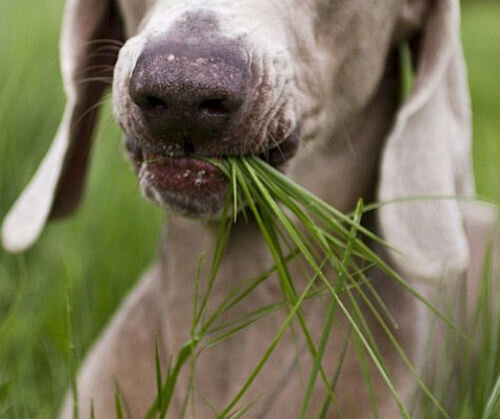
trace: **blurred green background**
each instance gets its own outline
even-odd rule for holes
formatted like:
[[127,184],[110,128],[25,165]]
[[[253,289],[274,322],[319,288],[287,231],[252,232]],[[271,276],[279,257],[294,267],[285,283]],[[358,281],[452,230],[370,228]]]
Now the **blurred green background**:
[[[122,154],[119,133],[113,122],[108,105],[102,115],[86,198],[77,215],[70,220],[50,225],[34,248],[21,256],[8,255],[0,249],[0,418],[54,418],[68,382],[68,341],[67,288],[74,309],[71,320],[80,361],[123,297],[141,273],[155,258],[162,217],[161,212],[141,198],[134,176]],[[57,46],[63,0],[35,3],[31,0],[0,0],[0,220],[29,179],[48,147],[58,124],[64,101],[59,71]],[[474,112],[475,165],[479,194],[500,204],[500,1],[470,0],[463,5],[463,37],[468,64]]]

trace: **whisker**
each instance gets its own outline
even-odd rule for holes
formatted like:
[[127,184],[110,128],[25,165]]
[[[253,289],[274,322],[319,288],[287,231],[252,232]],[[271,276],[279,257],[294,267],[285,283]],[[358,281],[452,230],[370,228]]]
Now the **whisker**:
[[103,45],[95,49],[95,51],[109,51],[115,53],[116,53],[122,48],[110,45]]
[[118,40],[119,39],[105,38],[99,38],[101,39],[96,39],[90,40],[85,42],[84,45],[106,44],[116,45],[114,46],[120,47],[124,45],[124,41]]
[[77,76],[83,76],[89,73],[93,73],[94,71],[97,73],[101,73],[102,75],[111,74],[113,73],[114,67],[113,65],[105,64],[95,64],[97,65],[93,65],[81,68],[76,73]]
[[108,95],[105,98],[88,107],[78,118],[75,122],[75,123],[79,123],[80,122],[92,112],[101,106],[107,103],[109,99]]
[[116,53],[110,52],[93,51],[89,53],[88,52],[87,57],[88,59],[103,58],[112,59],[116,59],[117,55]]
[[102,83],[109,85],[111,85],[113,81],[114,80],[110,77],[111,78],[101,77],[88,77],[77,81],[76,84],[79,85],[95,82]]

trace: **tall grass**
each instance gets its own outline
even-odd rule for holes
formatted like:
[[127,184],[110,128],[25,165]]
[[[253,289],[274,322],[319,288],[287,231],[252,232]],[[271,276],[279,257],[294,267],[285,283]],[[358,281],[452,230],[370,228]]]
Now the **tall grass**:
[[[0,416],[11,419],[33,417],[54,419],[64,393],[69,386],[69,341],[66,317],[66,280],[71,283],[72,319],[76,357],[80,363],[88,349],[134,282],[153,259],[162,216],[160,211],[140,199],[136,180],[118,151],[120,137],[107,107],[102,117],[91,169],[87,197],[81,210],[72,220],[50,226],[36,247],[22,256],[10,256],[0,249]],[[57,59],[58,34],[63,0],[34,3],[30,0],[0,1],[0,172],[0,219],[4,215],[31,175],[46,150],[58,123],[64,101]],[[480,193],[500,203],[500,168],[499,159],[500,106],[498,70],[500,66],[500,28],[497,24],[500,5],[492,1],[474,1],[464,4],[463,34],[471,84],[474,113],[475,151],[475,167]],[[462,371],[462,390],[471,379],[464,403],[464,417],[481,417],[490,397],[498,367],[495,355],[496,341],[492,331],[496,320],[482,323],[484,353]],[[450,413],[451,400],[442,403]],[[335,376],[330,381],[335,388]],[[121,263],[109,264],[110,259]]]
[[[429,378],[433,392],[441,399],[452,416],[458,418],[471,418],[494,419],[499,417],[500,407],[500,296],[498,272],[495,276],[492,271],[492,257],[497,257],[489,248],[485,257],[483,269],[480,281],[478,294],[474,301],[469,317],[459,316],[457,321],[473,340],[474,345],[469,347],[458,345],[456,336],[451,330],[445,330],[443,340],[444,344],[436,358],[436,363],[441,367],[435,370]],[[450,312],[455,311],[457,306],[462,307],[466,306],[466,294],[465,282],[462,286],[462,298],[458,301],[451,301],[449,307]],[[425,417],[441,417],[432,406],[423,402]]]
[[[364,208],[361,200],[353,214],[344,215],[320,200],[256,157],[230,158],[227,162],[213,161],[227,175],[231,184],[229,197],[219,225],[218,239],[211,266],[206,292],[198,305],[198,284],[194,296],[194,307],[191,337],[174,356],[163,381],[158,353],[156,359],[158,396],[146,416],[147,419],[163,419],[168,413],[171,400],[178,386],[178,378],[182,368],[194,368],[200,352],[221,342],[251,326],[258,320],[277,309],[288,309],[288,315],[260,360],[231,401],[222,410],[213,412],[217,418],[233,418],[251,411],[252,404],[239,405],[294,320],[306,340],[313,364],[298,417],[327,417],[328,405],[337,403],[335,395],[337,379],[329,380],[323,369],[322,359],[329,340],[334,316],[341,315],[346,318],[356,340],[360,366],[365,375],[369,394],[374,394],[371,371],[367,369],[367,362],[373,363],[399,408],[402,417],[409,418],[411,409],[402,399],[366,319],[367,313],[375,318],[406,365],[423,400],[425,417],[452,417],[442,403],[447,401],[449,412],[464,408],[450,405],[442,392],[450,387],[441,373],[432,390],[425,383],[397,340],[384,317],[391,319],[391,315],[365,273],[369,268],[377,267],[431,310],[438,321],[443,321],[452,341],[468,349],[469,344],[462,330],[415,290],[363,242],[363,237],[386,244],[361,225]],[[205,311],[230,234],[232,224],[241,215],[254,218],[266,242],[275,264],[270,271],[252,280],[246,288],[229,291],[226,299],[207,317]],[[268,307],[257,309],[256,316],[251,313],[239,321],[214,329],[213,325],[265,281],[273,272],[277,272],[280,280],[284,304],[275,303]],[[302,305],[306,300],[317,299],[319,304],[325,304],[326,297],[328,308],[319,342],[314,341],[302,311]],[[311,272],[304,288],[298,292],[294,285],[298,278],[292,278],[288,270],[288,263],[300,256]],[[483,417],[493,419],[499,391],[497,381],[484,385],[488,398],[483,405]],[[322,408],[316,414],[310,410],[311,397],[317,381],[323,382],[326,398]],[[477,316],[489,322],[492,317],[482,312],[488,288],[484,288],[479,298]],[[238,215],[237,209],[243,207],[242,202],[246,203],[248,214]],[[449,363],[452,369],[464,362],[464,357]],[[373,416],[378,417],[377,400],[373,397]],[[327,266],[333,267],[334,278],[325,274]],[[465,382],[472,377],[469,370],[460,378]],[[500,377],[497,365],[490,373],[493,377]],[[484,286],[489,285],[485,272]],[[361,302],[369,309],[361,309]],[[338,376],[341,362],[334,377]],[[212,337],[221,329],[223,333]]]

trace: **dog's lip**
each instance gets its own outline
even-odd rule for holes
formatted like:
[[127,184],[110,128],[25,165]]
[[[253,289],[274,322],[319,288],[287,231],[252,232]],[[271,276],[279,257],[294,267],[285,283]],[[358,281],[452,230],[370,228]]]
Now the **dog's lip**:
[[148,182],[161,190],[167,190],[174,193],[190,193],[198,190],[202,190],[204,194],[218,193],[225,189],[228,183],[222,172],[218,168],[206,161],[193,157],[164,157],[144,151],[143,154],[144,159],[142,165],[148,174]]
[[[166,152],[141,145],[134,139],[127,137],[125,144],[126,148],[135,162],[140,165],[144,161],[150,163],[163,161],[163,162],[175,159],[190,159],[199,160],[205,158],[219,159],[226,156],[218,154],[208,155],[195,155],[190,153]],[[282,141],[278,143],[262,152],[253,154],[258,156],[271,165],[275,167],[281,166],[293,157],[296,153],[298,149],[300,141],[297,133],[292,133]],[[231,156],[236,156],[239,154],[231,154]]]
[[298,149],[299,145],[299,139],[298,134],[294,133],[289,135],[285,140],[271,148],[267,149],[264,153],[260,153],[259,156],[260,157],[272,166],[277,167],[282,165],[295,155]]
[[[178,155],[172,153],[153,150],[128,137],[125,145],[138,172],[142,188],[146,196],[161,205],[166,204],[177,212],[190,216],[204,216],[217,213],[220,209],[228,190],[229,181],[220,169],[206,160],[207,156],[188,155]],[[284,141],[262,153],[256,154],[270,164],[278,168],[286,162],[296,153],[299,144],[298,135],[290,135]],[[212,156],[210,159],[221,160],[224,156]]]
[[161,206],[166,206],[176,213],[192,217],[204,217],[217,214],[222,208],[228,189],[228,179],[217,167],[203,160],[192,157],[166,157],[150,154],[146,150],[143,154],[144,160],[140,163],[136,163],[139,169],[139,177],[142,191],[147,197]]

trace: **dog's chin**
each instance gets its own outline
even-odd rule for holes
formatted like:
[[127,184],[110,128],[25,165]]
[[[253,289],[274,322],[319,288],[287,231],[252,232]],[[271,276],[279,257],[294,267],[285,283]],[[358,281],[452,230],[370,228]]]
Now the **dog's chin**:
[[[149,152],[138,146],[135,141],[128,139],[126,145],[132,160],[138,171],[140,185],[144,195],[153,202],[175,214],[194,218],[209,219],[218,219],[222,214],[228,191],[229,182],[225,175],[215,166],[206,161],[194,156],[188,156],[169,157],[162,154]],[[298,147],[298,139],[297,135],[291,135],[277,147],[271,148],[257,155],[278,169],[283,169],[287,162],[293,157]]]
[[190,217],[211,219],[220,217],[228,191],[228,181],[219,169],[207,162],[191,157],[168,158],[148,156],[142,163],[139,172],[139,177],[141,188],[145,196],[160,206],[165,208],[174,213]]

